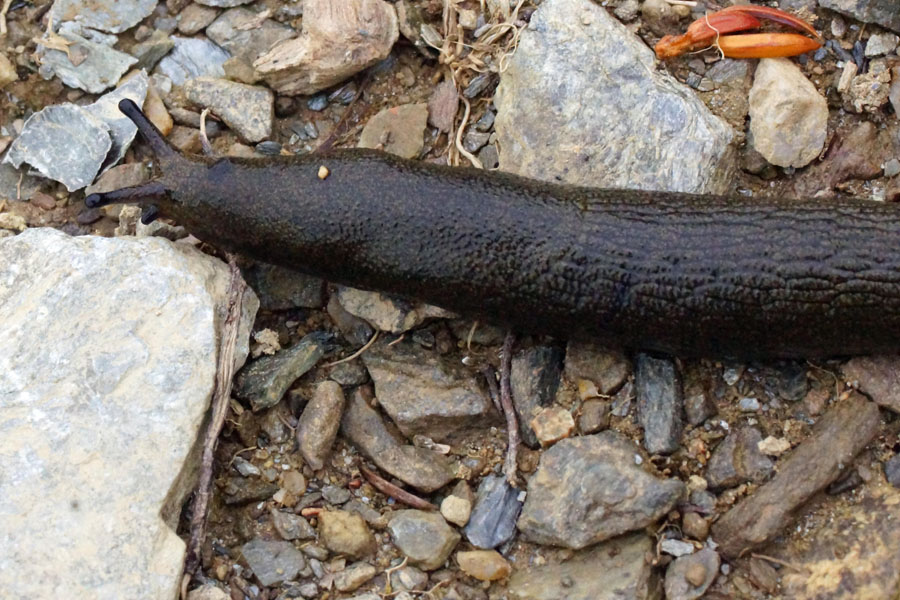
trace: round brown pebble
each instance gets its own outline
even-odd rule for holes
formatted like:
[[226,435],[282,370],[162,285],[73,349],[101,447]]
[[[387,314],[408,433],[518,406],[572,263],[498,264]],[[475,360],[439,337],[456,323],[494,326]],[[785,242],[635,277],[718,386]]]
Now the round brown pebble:
[[685,574],[685,578],[692,586],[697,587],[701,585],[706,581],[707,573],[707,569],[705,565],[698,563],[693,563],[687,570]]
[[459,551],[456,556],[459,566],[466,574],[482,581],[493,581],[508,577],[511,571],[511,567],[504,557],[494,550],[476,550],[472,551]]
[[685,535],[699,541],[704,541],[708,537],[709,531],[709,521],[700,515],[694,512],[689,512],[684,515],[682,523],[682,529]]

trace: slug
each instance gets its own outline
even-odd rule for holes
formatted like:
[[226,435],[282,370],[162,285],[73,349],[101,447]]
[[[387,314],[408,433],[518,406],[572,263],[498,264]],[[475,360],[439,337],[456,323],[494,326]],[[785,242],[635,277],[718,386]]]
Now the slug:
[[172,148],[132,101],[123,100],[118,108],[132,120],[157,158],[158,177],[142,185],[86,197],[87,207],[130,201],[144,205],[144,221],[160,216],[176,219],[197,237],[221,248],[341,283],[424,301],[524,332],[571,338],[592,338],[606,344],[683,356],[749,359],[758,358],[823,357],[886,352],[900,350],[900,206],[851,199],[809,200],[732,197],[618,189],[597,189],[547,183],[508,174],[422,163],[367,149],[336,150],[324,155],[283,156],[257,159],[184,156]]

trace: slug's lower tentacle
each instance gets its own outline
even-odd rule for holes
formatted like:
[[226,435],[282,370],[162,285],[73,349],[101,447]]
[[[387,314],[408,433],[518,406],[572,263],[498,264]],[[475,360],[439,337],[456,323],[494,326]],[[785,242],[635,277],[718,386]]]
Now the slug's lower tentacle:
[[151,223],[156,220],[159,216],[159,208],[155,205],[152,204],[145,207],[142,212],[140,220],[142,224],[147,225]]
[[167,196],[167,189],[160,181],[151,181],[140,185],[107,192],[90,194],[85,199],[85,205],[89,208],[95,208],[118,203],[143,203],[164,200]]

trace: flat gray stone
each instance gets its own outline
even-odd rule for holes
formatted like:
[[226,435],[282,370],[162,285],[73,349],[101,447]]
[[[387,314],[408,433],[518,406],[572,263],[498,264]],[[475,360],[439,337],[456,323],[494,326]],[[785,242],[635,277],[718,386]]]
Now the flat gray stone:
[[646,557],[653,552],[653,544],[647,534],[637,533],[619,537],[589,549],[578,552],[563,562],[515,569],[509,581],[509,595],[514,600],[655,600],[661,597],[660,583]]
[[74,21],[85,27],[112,33],[120,33],[132,27],[151,14],[159,2],[155,0],[54,0],[50,15],[54,23],[61,23],[67,21]]
[[274,95],[271,90],[217,78],[199,77],[185,82],[184,90],[188,100],[203,108],[208,108],[228,126],[248,142],[255,143],[271,137],[274,114]]
[[119,162],[136,135],[136,126],[117,109],[120,99],[129,98],[141,106],[147,93],[148,79],[145,72],[141,72],[113,91],[101,97],[94,103],[84,107],[68,104],[50,106],[31,116],[26,122],[22,133],[13,143],[4,161],[17,168],[26,163],[44,176],[64,184],[70,192],[92,183],[97,175]]
[[671,454],[679,448],[683,424],[682,420],[683,394],[680,380],[673,361],[667,358],[656,358],[646,354],[638,354],[635,363],[635,391],[637,400],[639,421],[644,430],[643,446],[652,454]]
[[90,105],[84,108],[87,112],[100,119],[108,126],[112,145],[100,169],[101,173],[116,164],[122,159],[137,133],[137,129],[133,122],[118,109],[118,103],[124,99],[129,99],[139,106],[143,106],[147,94],[148,84],[148,77],[145,71],[141,71],[114,90],[106,94]]
[[388,529],[395,544],[414,566],[427,570],[441,568],[460,539],[459,533],[449,526],[440,513],[409,509],[396,512],[388,524]]
[[549,346],[535,346],[519,352],[513,356],[511,367],[510,382],[513,402],[519,418],[519,429],[522,440],[533,449],[540,444],[530,423],[542,408],[552,404],[558,389],[562,370],[563,353],[560,348]]
[[824,8],[834,10],[866,23],[874,23],[895,31],[900,32],[900,12],[897,8],[896,0],[819,0],[819,5]]
[[211,24],[206,28],[206,35],[213,41],[236,57],[250,64],[280,41],[296,36],[297,32],[290,27],[271,19],[266,19],[257,25],[259,18],[258,14],[244,8],[234,8],[223,13]]
[[150,70],[154,68],[165,55],[174,48],[175,44],[166,32],[159,30],[154,30],[150,37],[142,42],[135,44],[131,49],[129,53],[137,59],[136,68],[140,68]]
[[358,390],[353,393],[348,401],[342,418],[341,431],[362,453],[387,473],[425,492],[430,492],[443,487],[454,478],[453,462],[445,456],[428,449],[405,444],[388,429],[380,414],[367,403],[361,392]]
[[306,566],[305,556],[290,543],[285,541],[269,541],[258,538],[244,544],[241,548],[241,554],[247,562],[254,574],[263,586],[273,586],[295,578],[300,570]]
[[209,40],[202,38],[185,38],[173,35],[174,48],[160,60],[156,68],[157,73],[167,76],[176,85],[183,85],[187,80],[199,77],[212,77],[221,78],[225,76],[224,63],[230,58],[230,54]]
[[337,298],[344,310],[357,317],[364,319],[380,330],[397,334],[405,332],[416,327],[431,318],[446,318],[455,317],[453,313],[434,306],[419,302],[414,302],[380,293],[353,288],[341,285],[338,289]]
[[[170,600],[177,597],[186,545],[175,532],[184,499],[192,488],[200,456],[192,452],[199,440],[215,381],[216,359],[229,279],[228,266],[190,247],[155,238],[70,237],[54,229],[34,228],[0,242],[0,335],[6,351],[0,353],[0,479],[0,590],[9,598],[73,598]],[[247,290],[235,361],[243,363],[256,304],[252,291]]]
[[307,335],[294,345],[271,356],[264,356],[249,364],[236,375],[234,385],[233,394],[238,398],[249,402],[254,412],[271,407],[278,403],[288,389],[297,379],[315,366],[318,361],[336,349],[332,335],[323,331],[316,331]]
[[410,438],[417,434],[426,435],[437,441],[446,440],[460,430],[483,423],[493,410],[489,399],[471,372],[457,362],[425,349],[411,341],[404,341],[390,345],[388,340],[379,340],[361,357],[374,383],[376,395],[380,404],[405,435]]
[[92,183],[112,146],[108,125],[81,107],[69,103],[49,106],[34,114],[26,122],[21,135],[15,139],[3,161],[18,169],[25,163],[47,178],[63,183],[71,193]]
[[467,540],[475,547],[484,549],[495,548],[507,542],[515,534],[516,522],[523,504],[519,498],[520,492],[509,484],[505,477],[489,475],[484,477],[479,485],[472,512],[464,530]]
[[137,60],[128,54],[114,49],[108,45],[89,40],[69,31],[60,30],[60,36],[73,43],[68,47],[71,53],[78,53],[81,57],[76,66],[65,52],[38,45],[41,64],[41,72],[58,77],[64,84],[94,94],[98,94],[115,85]]
[[657,478],[644,470],[634,461],[639,449],[628,439],[617,432],[605,431],[598,434],[562,440],[542,454],[537,470],[528,483],[528,494],[517,526],[529,541],[578,549],[652,524],[673,508],[684,492],[684,485],[680,480]]
[[762,439],[761,433],[755,427],[745,426],[729,434],[715,448],[709,460],[705,474],[708,483],[711,488],[722,488],[731,487],[747,482],[763,483],[774,470],[775,463],[761,452],[758,446]]
[[494,101],[498,111],[495,126],[501,151],[500,169],[540,179],[601,187],[623,187],[703,193],[725,192],[731,184],[733,165],[729,146],[734,134],[730,127],[711,113],[692,91],[658,67],[651,48],[612,17],[601,4],[588,0],[545,0],[533,15],[501,80]]

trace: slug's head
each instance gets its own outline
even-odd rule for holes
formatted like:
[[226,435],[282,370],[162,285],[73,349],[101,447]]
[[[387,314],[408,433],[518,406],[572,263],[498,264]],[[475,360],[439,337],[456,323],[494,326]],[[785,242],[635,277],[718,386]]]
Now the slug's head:
[[85,205],[90,208],[120,203],[135,203],[143,206],[142,222],[146,224],[161,216],[176,216],[179,207],[174,193],[177,182],[187,177],[193,165],[168,143],[160,132],[132,100],[124,99],[118,103],[119,110],[134,122],[141,136],[150,147],[156,158],[158,177],[146,183],[109,192],[89,194],[85,199]]

